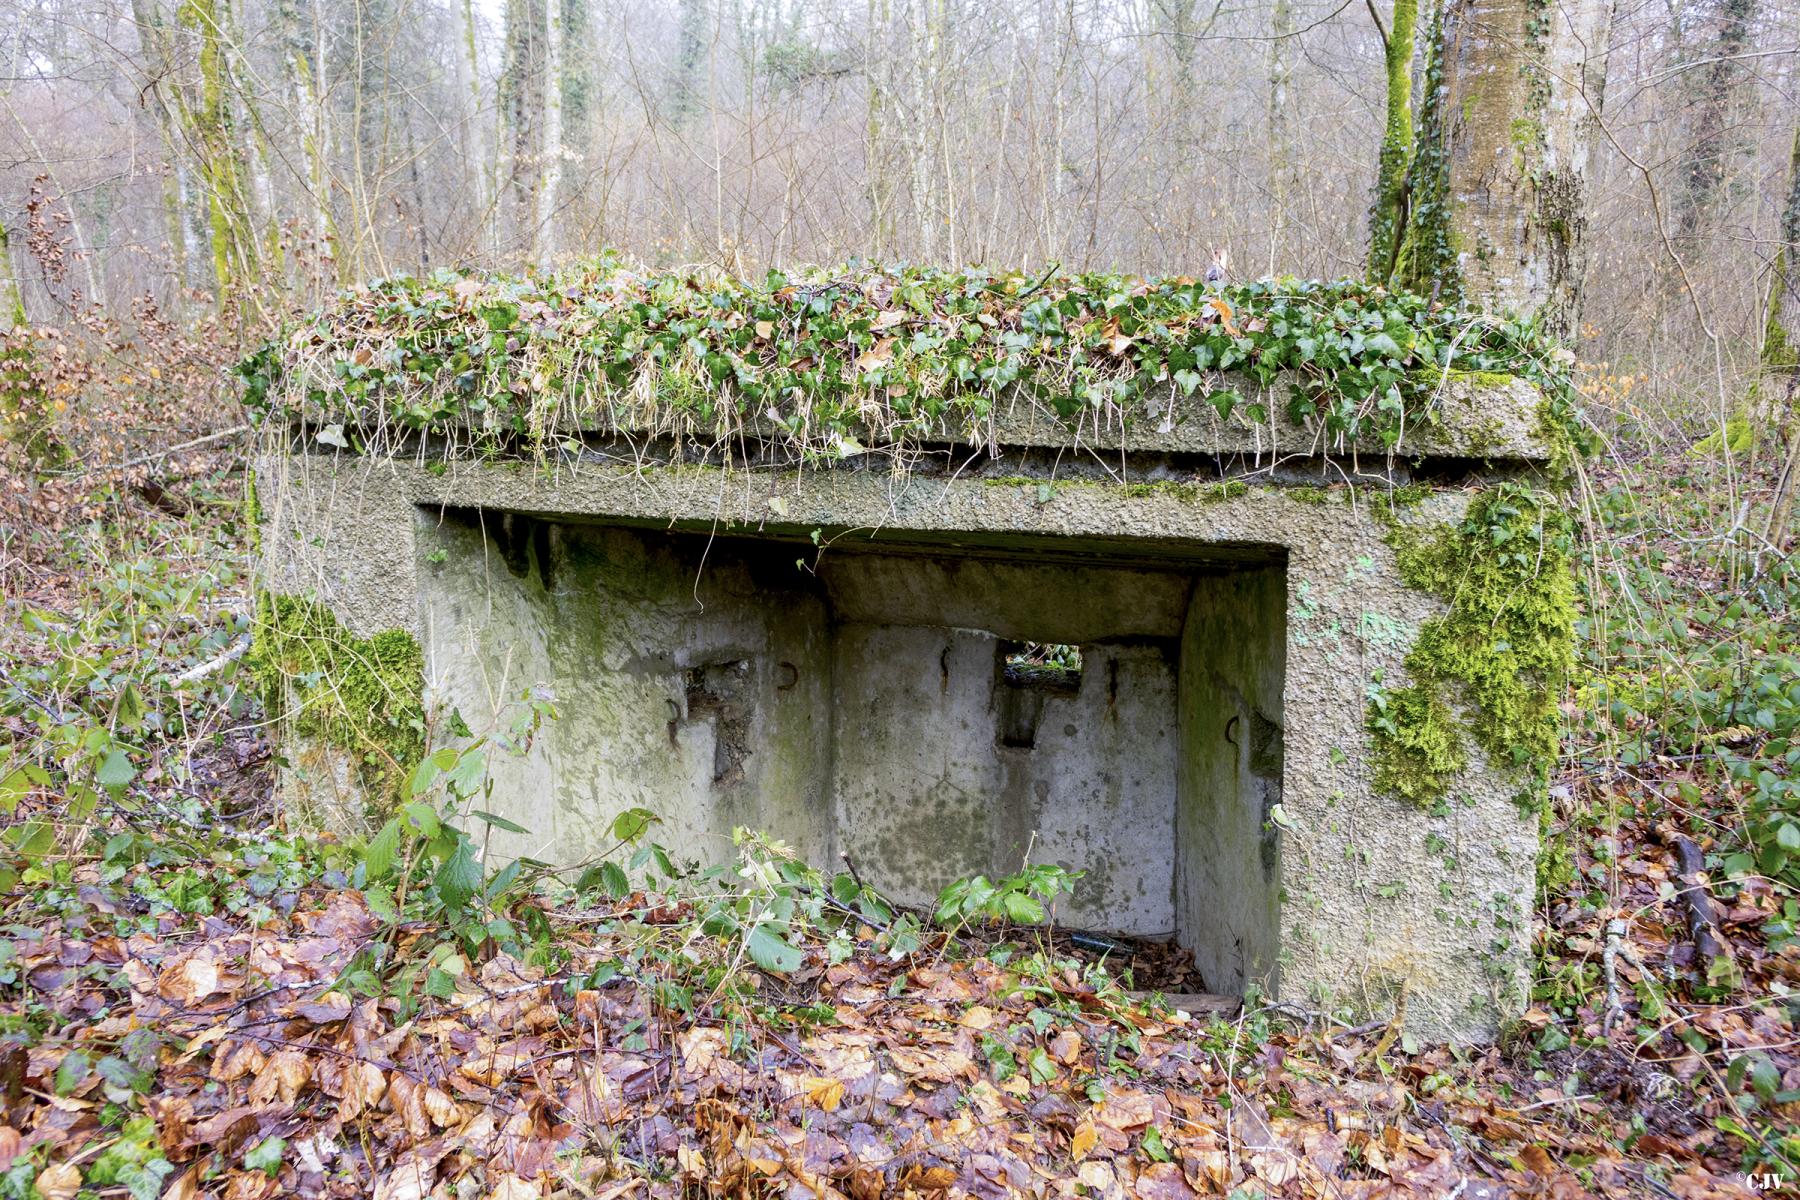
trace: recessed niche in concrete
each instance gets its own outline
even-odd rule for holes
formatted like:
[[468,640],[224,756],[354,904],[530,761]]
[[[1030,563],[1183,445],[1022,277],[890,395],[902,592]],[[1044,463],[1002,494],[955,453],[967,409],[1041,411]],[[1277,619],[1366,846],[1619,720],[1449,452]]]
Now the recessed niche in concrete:
[[[569,862],[605,849],[613,815],[638,804],[662,816],[661,841],[697,859],[725,861],[734,826],[766,830],[820,865],[848,854],[862,877],[905,903],[926,904],[954,878],[1013,873],[1029,858],[1087,872],[1058,914],[1066,926],[1176,939],[1191,949],[1211,990],[1236,993],[1252,978],[1272,984],[1278,947],[1281,845],[1269,811],[1281,798],[1286,569],[1281,550],[1234,546],[1228,560],[1132,538],[1089,539],[1070,549],[1036,536],[968,541],[847,534],[821,552],[803,537],[730,537],[452,509],[420,515],[418,545],[425,650],[434,694],[475,722],[527,683],[549,682],[562,709],[529,759],[500,764],[496,809],[529,830],[504,849]],[[1043,668],[1016,661],[1033,645],[1074,646],[1069,667]]]

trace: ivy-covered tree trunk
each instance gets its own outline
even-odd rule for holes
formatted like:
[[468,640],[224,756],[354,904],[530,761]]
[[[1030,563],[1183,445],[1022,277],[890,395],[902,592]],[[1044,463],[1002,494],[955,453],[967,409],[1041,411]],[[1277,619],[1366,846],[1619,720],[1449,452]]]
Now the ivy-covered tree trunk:
[[1709,0],[1693,5],[1686,18],[1689,26],[1699,26],[1694,68],[1688,75],[1693,116],[1680,164],[1674,204],[1677,232],[1685,240],[1697,236],[1709,221],[1733,157],[1742,152],[1744,139],[1739,127],[1744,82],[1750,73],[1744,59],[1757,0]]
[[1800,125],[1796,125],[1792,139],[1787,190],[1781,214],[1776,252],[1772,263],[1766,322],[1760,356],[1764,372],[1779,376],[1786,399],[1785,411],[1792,411],[1796,390],[1800,388]]
[[224,30],[224,7],[220,0],[183,0],[177,21],[194,35],[198,44],[196,102],[188,106],[186,116],[206,193],[208,235],[217,297],[221,304],[228,303],[241,287],[256,279],[257,262],[256,242],[246,183],[246,169],[231,110]]
[[1384,283],[1394,279],[1396,259],[1407,218],[1407,176],[1413,153],[1414,131],[1412,98],[1418,0],[1394,0],[1391,28],[1383,31],[1386,102],[1386,117],[1378,161],[1376,185],[1370,213],[1370,245],[1368,274],[1371,281]]
[[1600,99],[1595,82],[1603,70],[1611,12],[1608,0],[1443,0],[1427,37],[1425,95],[1408,180],[1404,229],[1395,257],[1397,279],[1446,300],[1467,299],[1496,308],[1536,314],[1543,326],[1567,338],[1577,331],[1587,204],[1585,172]]

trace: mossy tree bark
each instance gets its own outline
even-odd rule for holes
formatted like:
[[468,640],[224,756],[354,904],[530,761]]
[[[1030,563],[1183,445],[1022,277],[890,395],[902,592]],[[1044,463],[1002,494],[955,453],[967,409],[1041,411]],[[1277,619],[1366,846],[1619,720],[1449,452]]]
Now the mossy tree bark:
[[1800,384],[1800,124],[1796,124],[1792,139],[1787,190],[1781,214],[1776,252],[1772,264],[1766,323],[1759,357],[1764,370],[1779,375],[1785,383],[1786,409],[1791,412],[1796,389]]
[[1758,382],[1752,421],[1788,427],[1790,444],[1770,510],[1765,542],[1778,547],[1785,544],[1796,488],[1800,483],[1800,426],[1795,426],[1796,403],[1800,401],[1800,123],[1793,132],[1787,190],[1779,224],[1778,244],[1772,264],[1768,309],[1760,352],[1761,377]]
[[299,0],[279,0],[275,15],[279,28],[285,89],[301,126],[307,190],[311,217],[311,281],[318,300],[323,299],[331,282],[348,282],[337,278],[332,264],[336,261],[336,233],[332,203],[332,177],[327,157],[331,136],[331,106],[323,100],[329,94],[328,63],[323,44],[328,29],[318,1],[314,2],[310,18],[301,11]]
[[1414,147],[1413,95],[1413,63],[1415,55],[1418,0],[1394,0],[1391,27],[1383,32],[1386,81],[1386,118],[1379,156],[1374,197],[1370,215],[1370,246],[1368,272],[1371,281],[1388,282],[1394,277],[1401,237],[1406,225],[1407,177]]
[[27,316],[17,274],[15,273],[9,232],[4,223],[0,221],[0,320],[4,320],[8,327],[27,325]]
[[177,12],[177,21],[194,35],[198,44],[196,96],[185,113],[206,194],[207,228],[217,297],[220,305],[230,305],[242,287],[257,278],[258,252],[246,181],[247,169],[233,118],[225,36],[225,7],[221,0],[184,0]]
[[1595,129],[1611,13],[1609,0],[1444,0],[1432,21],[1425,49],[1425,95],[1408,174],[1403,230],[1394,257],[1394,278],[1446,300],[1467,299],[1490,307],[1535,314],[1544,326],[1567,338],[1576,332],[1584,257],[1587,159]]

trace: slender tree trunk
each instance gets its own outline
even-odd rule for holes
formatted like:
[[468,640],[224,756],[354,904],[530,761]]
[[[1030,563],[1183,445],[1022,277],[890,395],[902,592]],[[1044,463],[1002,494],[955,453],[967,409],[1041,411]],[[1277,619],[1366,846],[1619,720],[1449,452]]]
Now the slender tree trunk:
[[4,273],[0,281],[0,318],[6,321],[6,327],[22,326],[28,323],[18,274],[15,270],[9,232],[4,222],[0,220],[0,272]]
[[327,155],[329,143],[328,106],[324,98],[326,55],[322,41],[325,29],[320,11],[322,0],[314,0],[310,15],[301,13],[296,0],[284,0],[276,12],[281,25],[282,59],[294,124],[300,129],[307,188],[308,234],[311,240],[311,282],[316,293],[325,283],[328,264],[335,256],[336,233],[332,215],[331,178]]
[[539,172],[533,225],[532,260],[544,266],[556,252],[557,244],[555,225],[558,193],[563,172],[563,117],[564,25],[560,0],[545,0],[545,41],[543,97]]
[[497,245],[494,191],[496,172],[482,111],[477,28],[474,0],[460,0],[458,6],[460,52],[456,57],[457,89],[467,97],[468,109],[464,132],[464,155],[472,176],[474,204],[478,219],[477,232],[478,254],[491,257]]
[[146,106],[151,112],[166,161],[163,177],[163,212],[175,285],[166,310],[178,317],[182,311],[185,289],[189,284],[189,194],[186,156],[179,137],[178,122],[163,89],[169,77],[168,32],[160,7],[152,0],[132,0],[133,16],[140,40],[145,78],[152,81],[144,93]]
[[1412,98],[1418,0],[1394,0],[1391,27],[1384,33],[1384,56],[1386,99],[1386,118],[1379,154],[1374,196],[1370,213],[1370,246],[1368,274],[1372,282],[1386,283],[1394,277],[1401,239],[1407,225],[1407,177],[1413,154],[1414,134]]
[[1269,90],[1269,183],[1270,215],[1269,252],[1267,274],[1273,277],[1278,271],[1290,195],[1293,191],[1293,151],[1290,115],[1290,90],[1292,79],[1290,48],[1294,30],[1291,0],[1275,0],[1271,12],[1268,64]]
[[891,34],[891,0],[868,0],[864,68],[866,94],[865,157],[865,180],[870,213],[871,251],[877,262],[894,256],[896,191],[892,175],[891,136],[888,129],[888,111],[891,106],[890,87],[884,42]]
[[679,128],[687,124],[700,110],[700,78],[704,48],[704,35],[709,16],[707,0],[680,0],[678,11],[677,73],[670,111],[671,122]]

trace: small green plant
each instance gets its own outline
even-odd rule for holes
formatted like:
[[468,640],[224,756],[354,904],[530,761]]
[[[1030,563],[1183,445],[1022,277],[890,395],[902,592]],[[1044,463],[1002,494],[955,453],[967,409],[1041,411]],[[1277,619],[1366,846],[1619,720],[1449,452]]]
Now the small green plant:
[[1072,892],[1075,884],[1085,873],[1050,864],[1028,865],[1018,873],[991,882],[984,874],[955,882],[943,889],[938,898],[934,915],[939,924],[955,926],[982,921],[993,922],[1008,921],[1019,924],[1037,924],[1046,920],[1046,908],[1060,896]]
[[[445,746],[422,758],[405,784],[405,798],[399,810],[369,841],[362,851],[361,873],[371,910],[393,922],[406,918],[441,922],[474,954],[492,940],[514,940],[517,931],[493,912],[503,896],[519,885],[526,870],[546,866],[521,857],[491,875],[484,870],[484,848],[460,824],[467,819],[480,823],[488,831],[526,832],[521,826],[488,810],[472,807],[474,799],[491,797],[493,784],[488,768],[488,751],[524,754],[543,722],[555,716],[553,700],[536,688],[509,708],[504,730],[474,738],[459,716],[452,714],[450,732],[464,740],[461,746]],[[391,875],[395,885],[391,893],[386,884]]]

